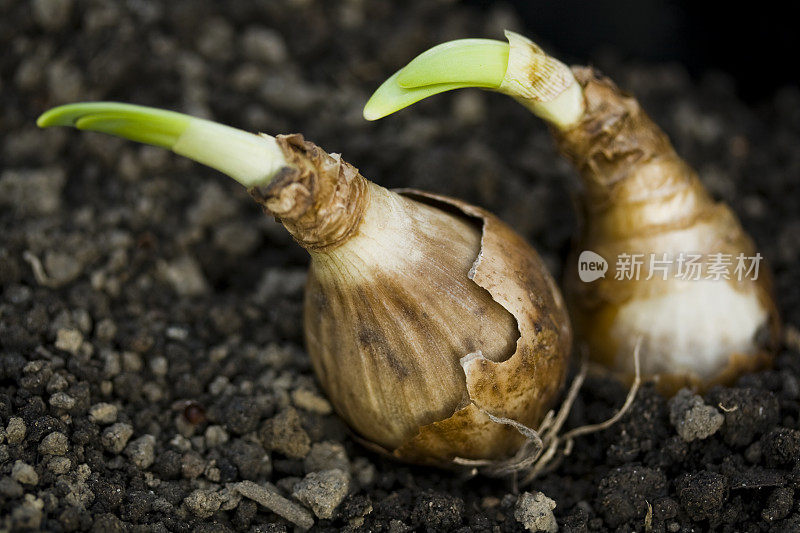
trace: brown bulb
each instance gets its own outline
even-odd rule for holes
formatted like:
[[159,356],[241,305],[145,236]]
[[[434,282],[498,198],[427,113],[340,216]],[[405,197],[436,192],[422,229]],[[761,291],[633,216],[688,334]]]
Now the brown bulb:
[[[633,371],[632,350],[638,339],[642,339],[641,361],[643,373],[657,380],[662,391],[670,393],[685,385],[705,388],[716,383],[729,382],[742,373],[763,367],[770,359],[779,335],[779,322],[768,269],[730,207],[711,198],[693,170],[676,154],[665,134],[648,118],[635,99],[589,68],[574,68],[575,77],[582,86],[587,109],[581,120],[571,128],[554,132],[562,152],[575,164],[581,174],[583,186],[580,197],[582,227],[568,264],[565,289],[578,337],[587,342],[594,359],[628,376]],[[584,251],[594,252],[610,263],[606,277],[587,282],[579,279],[579,256]],[[736,271],[740,256],[748,270],[757,261],[758,271]],[[636,272],[634,255],[640,256],[640,272]],[[657,266],[666,253],[667,262]],[[688,266],[693,257],[697,267]]]
[[571,341],[569,321],[559,292],[537,253],[504,223],[484,210],[453,199],[410,190],[392,192],[366,180],[353,167],[296,136],[280,136],[278,142],[292,168],[288,168],[266,187],[250,190],[254,197],[279,219],[311,255],[304,319],[307,345],[316,374],[337,411],[362,438],[376,448],[403,460],[447,466],[455,457],[471,459],[502,459],[516,452],[524,438],[513,428],[491,420],[488,414],[535,426],[554,402],[565,378]]

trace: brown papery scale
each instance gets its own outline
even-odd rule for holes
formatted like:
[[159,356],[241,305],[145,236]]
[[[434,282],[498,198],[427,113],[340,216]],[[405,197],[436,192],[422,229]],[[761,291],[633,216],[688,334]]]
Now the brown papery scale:
[[540,257],[523,239],[490,212],[454,199],[411,190],[393,192],[364,179],[354,167],[295,135],[276,138],[289,165],[268,185],[249,189],[254,198],[278,219],[311,255],[304,316],[306,343],[316,375],[338,413],[371,447],[410,462],[445,466],[457,459],[502,459],[516,452],[525,439],[515,428],[489,418],[508,418],[532,428],[537,425],[556,399],[565,378],[571,341],[569,321],[560,294]]

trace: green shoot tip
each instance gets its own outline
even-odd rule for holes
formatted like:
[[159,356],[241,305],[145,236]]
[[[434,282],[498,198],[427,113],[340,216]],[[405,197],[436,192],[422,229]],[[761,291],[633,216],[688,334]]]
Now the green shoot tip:
[[419,55],[406,66],[384,82],[372,96],[365,106],[363,113],[366,120],[377,120],[411,105],[429,96],[456,89],[474,87],[496,89],[501,84],[507,68],[510,44],[490,39],[460,39],[438,45]]
[[171,111],[117,102],[88,102],[60,106],[49,110],[37,118],[38,127],[71,126],[81,130],[96,131],[164,148],[221,171],[247,187],[267,183],[276,172],[286,164],[284,157],[272,136],[253,134],[210,121]]
[[48,110],[37,119],[37,125],[41,128],[55,126],[71,126],[82,130],[95,131],[113,135],[135,141],[170,149],[174,146],[193,118],[176,112],[129,104],[112,102],[88,102],[64,105]]

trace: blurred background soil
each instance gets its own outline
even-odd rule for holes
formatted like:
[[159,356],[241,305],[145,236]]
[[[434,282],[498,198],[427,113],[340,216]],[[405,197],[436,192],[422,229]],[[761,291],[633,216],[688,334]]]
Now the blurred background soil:
[[[599,67],[639,98],[715,196],[732,204],[772,267],[788,339],[772,370],[744,377],[733,387],[714,389],[702,398],[685,393],[668,402],[647,385],[621,424],[580,440],[558,469],[527,487],[551,497],[560,531],[800,531],[800,192],[800,91],[782,74],[754,89],[704,62],[678,63],[679,51],[657,52],[605,38],[602,33],[588,43],[542,28],[559,13],[537,20],[528,6],[419,0],[400,2],[289,0],[284,1],[0,0],[0,531],[285,531],[311,526],[320,531],[523,531],[543,504],[517,492],[509,482],[399,464],[369,452],[355,442],[320,391],[303,348],[301,310],[307,256],[278,224],[264,216],[238,185],[209,169],[156,149],[97,134],[35,127],[35,116],[53,105],[82,100],[118,100],[179,110],[255,131],[302,134],[332,152],[340,152],[369,178],[386,187],[415,187],[457,196],[492,210],[530,240],[558,276],[575,224],[571,198],[578,184],[573,171],[556,154],[546,127],[508,98],[473,90],[441,95],[375,124],[362,120],[361,107],[380,82],[418,53],[442,41],[464,37],[501,38],[505,27],[538,38],[554,53]],[[567,426],[603,420],[620,407],[627,389],[611,379],[589,378]],[[653,30],[653,39],[667,39],[675,25]]]

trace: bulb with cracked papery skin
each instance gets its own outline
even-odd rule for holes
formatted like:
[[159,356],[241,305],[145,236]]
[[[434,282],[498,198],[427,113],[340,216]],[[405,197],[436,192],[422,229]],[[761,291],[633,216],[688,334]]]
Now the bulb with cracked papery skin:
[[377,449],[410,462],[448,466],[454,458],[499,459],[516,452],[524,439],[514,428],[490,420],[489,414],[535,426],[554,402],[565,378],[571,341],[569,321],[559,291],[536,252],[500,220],[482,209],[448,198],[410,190],[394,192],[367,181],[353,167],[297,136],[277,137],[291,166],[266,187],[251,189],[251,194],[275,216],[311,254],[304,318],[306,342],[316,374],[337,411],[359,435]]
[[111,102],[65,105],[47,112],[38,120],[39,126],[68,125],[105,132],[167,148],[221,170],[243,184],[265,211],[278,219],[311,256],[304,311],[305,336],[313,367],[333,406],[369,446],[405,461],[444,466],[453,464],[456,458],[501,460],[519,450],[524,438],[507,419],[533,428],[556,400],[564,381],[571,344],[571,328],[560,293],[538,255],[523,239],[490,213],[454,199],[411,190],[392,192],[370,182],[337,155],[330,155],[298,135],[278,136],[256,135],[178,113]]

